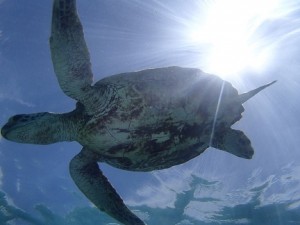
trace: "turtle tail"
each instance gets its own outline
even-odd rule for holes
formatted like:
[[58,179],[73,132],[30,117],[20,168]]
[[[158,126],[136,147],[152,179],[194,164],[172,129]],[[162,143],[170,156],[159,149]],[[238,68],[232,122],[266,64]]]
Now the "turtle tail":
[[274,80],[276,81],[274,81],[270,83],[257,88],[246,93],[241,94],[237,97],[237,101],[241,104],[245,102],[261,91],[269,86],[273,84],[278,81]]

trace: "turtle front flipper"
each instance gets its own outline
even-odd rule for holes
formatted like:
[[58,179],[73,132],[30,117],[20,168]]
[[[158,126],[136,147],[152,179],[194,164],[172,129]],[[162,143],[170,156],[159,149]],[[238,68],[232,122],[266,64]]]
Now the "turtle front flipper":
[[125,225],[145,225],[145,223],[130,211],[125,205],[123,201],[107,179],[100,170],[96,160],[92,155],[90,150],[86,155],[84,148],[80,153],[73,158],[70,163],[70,172],[71,176],[78,187],[85,195],[91,201],[96,205],[96,207],[108,214]]
[[74,99],[83,103],[92,88],[91,87],[93,81],[93,77],[88,49],[84,39],[84,35],[82,25],[77,14],[76,4],[76,0],[54,0],[52,16],[52,27],[50,40],[50,44],[53,66],[61,88],[65,94]]
[[229,128],[228,129],[220,131],[215,132],[211,147],[213,147],[227,152],[235,155],[242,158],[251,159],[254,153],[254,151],[251,145],[251,143],[249,139],[242,131]]

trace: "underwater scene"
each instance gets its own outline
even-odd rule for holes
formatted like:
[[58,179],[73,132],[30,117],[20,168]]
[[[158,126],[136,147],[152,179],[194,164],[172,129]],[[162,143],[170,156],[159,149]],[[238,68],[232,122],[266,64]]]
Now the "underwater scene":
[[[28,1],[0,0],[0,172],[0,225],[215,225],[300,225],[300,26],[300,0],[124,0],[32,0]],[[176,99],[184,99],[191,104],[177,105]],[[136,85],[131,89],[122,82]],[[143,92],[138,98],[131,95]],[[194,105],[199,106],[195,115]],[[121,142],[130,138],[130,143]],[[45,117],[45,121],[37,122]]]

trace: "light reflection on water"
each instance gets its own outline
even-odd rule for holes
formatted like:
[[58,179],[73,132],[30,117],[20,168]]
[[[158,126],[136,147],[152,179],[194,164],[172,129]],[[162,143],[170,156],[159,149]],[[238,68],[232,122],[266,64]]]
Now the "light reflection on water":
[[[182,225],[193,224],[205,224],[209,225],[218,224],[264,224],[268,225],[281,224],[299,224],[300,218],[299,210],[300,204],[300,193],[299,189],[300,181],[300,167],[295,167],[292,163],[284,168],[281,174],[271,175],[265,179],[261,175],[262,169],[255,170],[244,185],[234,190],[229,190],[224,183],[218,180],[207,180],[194,175],[189,177],[188,187],[180,192],[170,189],[175,195],[174,205],[167,207],[160,205],[160,207],[155,207],[151,206],[151,199],[146,200],[147,202],[129,202],[134,212],[150,224],[178,224]],[[101,213],[95,208],[80,207],[62,216],[53,212],[44,205],[40,204],[35,207],[36,213],[31,215],[9,204],[5,199],[5,194],[1,193],[0,221],[2,222],[11,220],[17,218],[22,221],[26,221],[30,224],[37,225],[43,224],[52,225],[78,225],[83,223],[86,225],[102,222],[104,224],[110,224],[110,218],[106,215]],[[165,198],[165,193],[159,198]],[[87,214],[90,218],[85,218]]]

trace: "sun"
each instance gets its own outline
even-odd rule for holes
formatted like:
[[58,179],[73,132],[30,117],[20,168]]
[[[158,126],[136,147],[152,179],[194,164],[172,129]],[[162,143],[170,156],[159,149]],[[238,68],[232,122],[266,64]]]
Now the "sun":
[[206,63],[205,67],[207,71],[218,74],[222,77],[234,76],[244,69],[251,67],[251,69],[260,69],[266,64],[268,57],[268,53],[266,49],[261,47],[259,40],[254,38],[255,31],[265,20],[273,16],[279,5],[279,0],[219,0],[215,1],[208,1],[206,15],[197,16],[193,17],[193,21],[186,32],[188,40],[195,45],[205,45],[209,46]]

